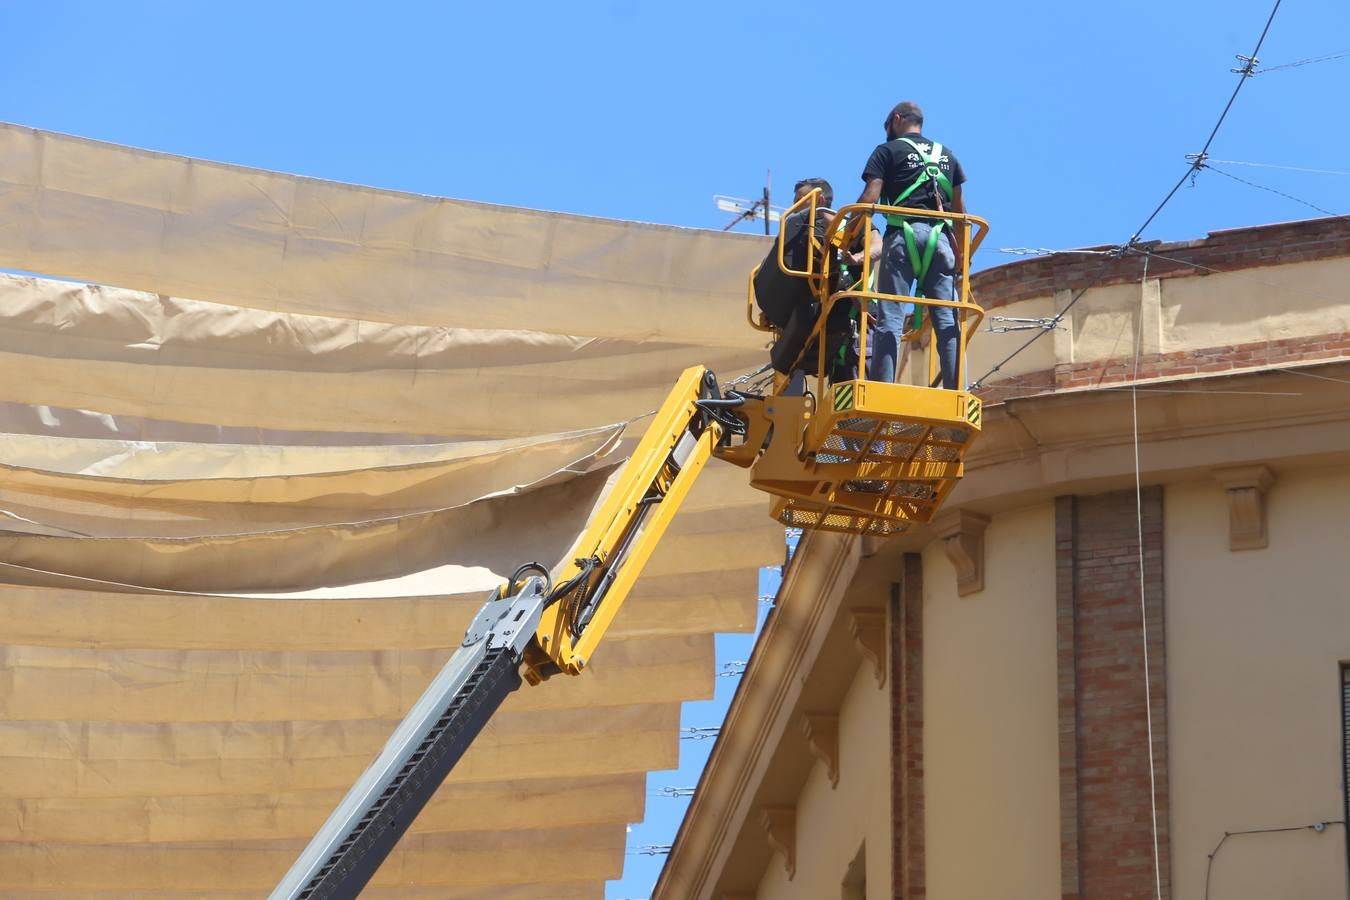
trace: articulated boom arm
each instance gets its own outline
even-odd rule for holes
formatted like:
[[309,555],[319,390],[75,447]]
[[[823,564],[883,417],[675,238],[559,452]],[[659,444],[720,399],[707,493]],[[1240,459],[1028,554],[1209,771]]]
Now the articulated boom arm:
[[[776,265],[788,276],[808,280],[820,313],[792,368],[806,369],[814,353],[815,392],[789,396],[786,377],[776,377],[773,395],[721,394],[713,374],[699,365],[684,371],[576,545],[575,558],[554,581],[539,563],[525,563],[481,608],[458,649],[271,895],[272,900],[356,897],[498,707],[524,680],[536,685],[556,674],[581,674],[690,489],[711,456],[750,469],[750,485],[774,496],[773,516],[786,525],[884,537],[930,521],[964,473],[964,457],[981,428],[982,402],[968,391],[936,388],[943,378],[964,384],[967,340],[983,316],[964,276],[959,301],[885,295],[869,288],[874,215],[942,220],[960,236],[963,277],[988,224],[968,214],[873,205],[847,206],[824,226],[825,239],[817,239],[819,188],[795,203],[788,214],[805,216],[814,247],[803,270],[788,269],[780,232]],[[832,306],[842,302],[860,312],[855,361],[867,359],[869,307],[890,301],[950,309],[961,325],[956,371],[937,379],[939,365],[930,339],[928,372],[915,383],[871,380],[846,367],[827,380]],[[854,287],[831,288],[832,247],[850,247],[862,236],[862,271]],[[746,305],[751,324],[762,331],[778,331],[756,318],[754,273]],[[904,338],[914,346],[927,334],[927,325]]]
[[566,597],[544,610],[535,641],[525,656],[525,679],[535,684],[557,671],[580,674],[704,466],[738,422],[721,411],[742,401],[721,399],[714,374],[703,367],[692,367],[682,374],[620,474],[619,479],[577,544],[577,557],[559,577]]
[[576,558],[552,585],[547,569],[536,563],[526,563],[481,607],[462,643],[392,735],[383,750],[350,791],[271,894],[272,900],[357,897],[502,701],[525,680],[534,685],[559,672],[575,675],[583,670],[703,466],[732,433],[743,433],[745,421],[729,411],[746,402],[744,398],[721,399],[714,374],[695,366],[681,376],[577,544]]

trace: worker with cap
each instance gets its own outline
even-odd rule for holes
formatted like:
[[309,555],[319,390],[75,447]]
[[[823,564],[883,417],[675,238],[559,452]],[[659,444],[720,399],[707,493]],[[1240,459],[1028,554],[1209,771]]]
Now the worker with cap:
[[[775,370],[790,377],[786,395],[801,395],[805,386],[805,376],[817,374],[818,350],[812,338],[821,310],[809,281],[783,273],[778,260],[779,244],[774,242],[753,278],[754,297],[764,319],[779,330],[778,339],[770,349],[770,360]],[[825,235],[834,218],[832,186],[824,178],[807,178],[798,182],[794,189],[794,204],[814,191],[819,192],[813,223],[809,208],[803,208],[783,218],[780,226],[784,265],[792,271],[806,271],[809,257],[826,244]],[[831,312],[825,332],[828,366],[845,343],[848,326],[848,308],[839,303]],[[829,294],[838,290],[839,268],[837,261],[827,267],[824,259],[815,259],[814,271],[828,270]],[[834,253],[833,247],[828,247],[825,252]]]
[[[857,202],[964,214],[965,208],[961,187],[967,178],[953,152],[923,134],[924,113],[915,103],[906,101],[894,106],[884,121],[887,141],[875,147],[861,174],[866,185]],[[958,264],[950,222],[939,218],[888,215],[877,282],[878,293],[952,301]],[[906,321],[913,313],[914,304],[884,301],[878,303],[867,371],[869,379],[893,383]],[[955,307],[928,307],[934,331],[943,388],[956,389],[961,320]]]

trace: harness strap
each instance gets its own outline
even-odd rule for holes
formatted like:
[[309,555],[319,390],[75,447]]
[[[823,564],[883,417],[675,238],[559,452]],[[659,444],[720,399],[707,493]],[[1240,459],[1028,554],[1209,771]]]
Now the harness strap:
[[[913,297],[925,297],[923,287],[945,224],[937,221],[931,228],[921,255],[917,243],[917,237],[909,221],[901,220],[901,225],[906,246],[906,251],[915,275],[915,288]],[[923,307],[916,306],[913,315],[913,327],[917,330],[922,324]]]
[[[867,283],[862,285],[860,278],[857,284],[850,282],[849,288],[858,287],[870,292],[875,292],[878,270],[879,266],[873,265]],[[857,338],[857,331],[862,325],[859,303],[855,301],[849,312],[849,317],[853,332],[853,338]],[[836,355],[836,362],[841,366],[847,365],[847,356],[850,344],[846,343],[841,345]],[[853,278],[850,269],[850,278]]]
[[[932,142],[929,154],[925,153],[917,143],[907,137],[900,137],[895,140],[905,143],[912,149],[922,162],[923,166],[913,182],[906,187],[898,196],[885,205],[898,206],[919,188],[931,180],[935,183],[943,199],[950,201],[953,191],[953,187],[948,177],[941,171],[940,164],[943,147],[939,142]],[[899,226],[905,221],[904,216],[886,215],[886,220],[890,225]]]
[[[951,221],[944,219],[933,221],[927,240],[921,254],[918,247],[916,235],[907,217],[888,213],[885,218],[889,225],[902,228],[908,256],[914,272],[916,285],[914,297],[922,297],[924,283],[944,227],[951,227]],[[924,164],[915,179],[896,197],[885,205],[899,206],[920,187],[931,181],[935,184],[940,201],[945,200],[949,202],[953,193],[953,187],[949,178],[941,171],[940,164],[943,148],[940,142],[933,141],[927,153],[913,140],[903,136],[895,139],[908,145]],[[916,306],[913,316],[913,328],[922,326],[923,308]]]

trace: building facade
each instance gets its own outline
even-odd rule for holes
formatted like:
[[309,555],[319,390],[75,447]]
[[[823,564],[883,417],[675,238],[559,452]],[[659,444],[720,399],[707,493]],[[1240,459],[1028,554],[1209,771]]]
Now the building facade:
[[803,538],[654,895],[665,900],[795,900],[1129,898],[1323,899],[1347,896],[1346,779],[1350,716],[1350,617],[1345,512],[1350,503],[1350,222],[1327,219],[1218,232],[1198,241],[1146,246],[1126,255],[1076,254],[1020,262],[977,275],[974,288],[992,317],[1058,319],[1058,327],[1000,366],[1030,333],[981,333],[972,345],[970,371],[986,395],[985,429],[967,463],[965,478],[935,522],[883,543],[819,533]]

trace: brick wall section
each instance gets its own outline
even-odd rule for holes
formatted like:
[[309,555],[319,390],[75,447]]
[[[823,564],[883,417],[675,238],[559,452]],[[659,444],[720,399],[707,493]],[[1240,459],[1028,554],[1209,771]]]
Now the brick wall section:
[[[1063,900],[1145,900],[1155,897],[1155,886],[1143,650],[1139,597],[1140,586],[1135,495],[1131,490],[1089,497],[1059,498],[1056,505],[1056,543],[1061,755],[1061,796],[1067,819],[1062,836]],[[1152,700],[1158,813],[1158,849],[1164,897],[1170,897],[1166,709],[1162,564],[1162,488],[1154,486],[1143,491],[1144,590],[1147,599],[1149,662],[1148,691]]]
[[[1139,359],[1138,377],[1142,379],[1232,371],[1288,363],[1336,358],[1350,355],[1350,332],[1334,332],[1325,334],[1213,347],[1144,356]],[[1134,370],[1134,358],[1057,366],[1055,375],[1056,387],[1083,387],[1131,380]]]
[[[1350,356],[1350,332],[1343,331],[1321,334],[1140,356],[1137,373],[1139,380],[1255,369],[1276,365],[1338,358]],[[1132,381],[1136,370],[1133,356],[1082,363],[1057,365],[1051,370],[1042,370],[999,380],[977,391],[987,403],[996,403],[1015,397],[1057,390],[1127,383]]]
[[1204,276],[1208,270],[1228,271],[1337,257],[1350,256],[1350,220],[1343,218],[1325,218],[1212,232],[1204,239],[1185,242],[1152,242],[1140,245],[1156,255],[1146,257],[1140,253],[1125,254],[1118,258],[1102,255],[1070,254],[1033,258],[974,273],[970,283],[979,303],[988,310],[1031,297],[1049,296],[1058,289],[1078,290],[1092,286],[1139,282],[1143,278],[1144,259],[1148,259],[1148,277],[1162,278]]
[[1073,496],[1060,496],[1055,500],[1055,531],[1058,716],[1061,853],[1061,893],[1063,900],[1079,900],[1081,893],[1079,873],[1078,759],[1077,753],[1078,725],[1077,709],[1076,606],[1074,602],[1076,587],[1074,558],[1076,525],[1076,502]]
[[922,695],[922,565],[919,553],[908,553],[903,557],[901,581],[892,587],[890,615],[891,641],[889,686],[891,690],[893,861],[894,900],[919,900],[926,896],[924,870],[923,716]]

